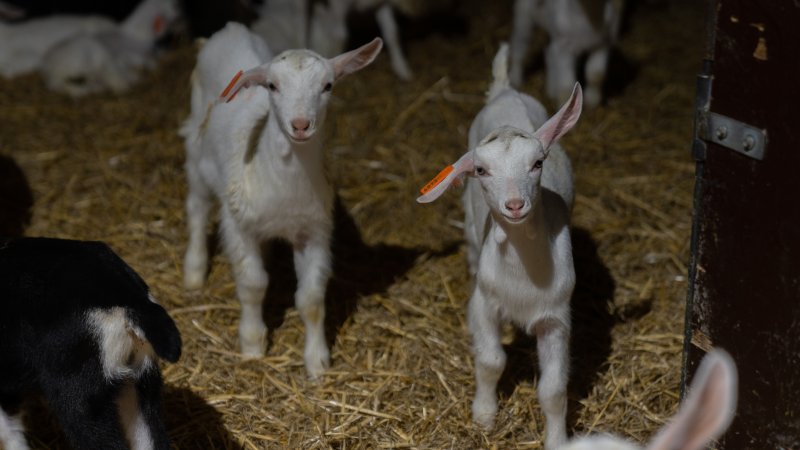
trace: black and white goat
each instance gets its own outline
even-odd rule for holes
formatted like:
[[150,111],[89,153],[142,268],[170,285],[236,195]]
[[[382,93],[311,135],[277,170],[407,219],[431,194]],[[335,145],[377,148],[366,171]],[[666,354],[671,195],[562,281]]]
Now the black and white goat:
[[71,447],[85,449],[170,449],[170,443],[162,420],[161,393],[162,380],[157,362],[158,357],[175,363],[181,351],[181,339],[177,328],[165,310],[155,302],[142,278],[104,243],[44,238],[0,239],[0,362],[0,447],[9,450],[28,449],[20,412],[22,401],[30,394],[39,392],[59,420]]

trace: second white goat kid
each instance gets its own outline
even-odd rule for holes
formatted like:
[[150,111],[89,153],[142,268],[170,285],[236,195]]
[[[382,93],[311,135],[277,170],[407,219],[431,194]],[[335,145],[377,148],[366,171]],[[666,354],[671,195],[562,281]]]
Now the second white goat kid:
[[464,193],[465,227],[469,264],[476,281],[468,309],[468,321],[474,346],[476,391],[472,406],[473,420],[485,427],[492,427],[497,410],[496,386],[506,364],[506,355],[501,344],[501,326],[508,321],[536,336],[541,375],[538,382],[538,398],[546,420],[545,449],[552,450],[566,442],[566,390],[568,378],[568,345],[570,333],[570,300],[575,281],[569,225],[573,193],[571,168],[568,157],[557,142],[578,120],[582,107],[582,91],[577,83],[570,98],[554,116],[548,119],[544,108],[538,101],[509,87],[507,73],[507,45],[502,45],[493,65],[494,81],[490,89],[487,104],[472,123],[469,133],[469,151],[426,186],[417,201],[423,203],[435,200],[460,176],[469,175]]
[[272,238],[283,238],[292,245],[298,281],[295,303],[305,326],[305,366],[310,376],[318,377],[329,364],[329,352],[324,333],[324,297],[331,270],[330,238],[332,229],[333,190],[324,174],[322,130],[333,85],[343,77],[369,65],[382,49],[382,41],[378,38],[355,50],[327,59],[309,50],[288,50],[272,58],[265,41],[240,24],[230,23],[208,39],[200,51],[192,78],[191,113],[180,131],[186,142],[188,190],[186,204],[189,238],[184,267],[184,283],[188,289],[201,288],[207,268],[208,256],[205,231],[212,197],[219,199],[221,214],[220,229],[224,250],[233,268],[241,311],[239,330],[241,353],[254,357],[262,356],[266,349],[266,327],[262,319],[262,305],[269,279],[262,262],[261,243]]

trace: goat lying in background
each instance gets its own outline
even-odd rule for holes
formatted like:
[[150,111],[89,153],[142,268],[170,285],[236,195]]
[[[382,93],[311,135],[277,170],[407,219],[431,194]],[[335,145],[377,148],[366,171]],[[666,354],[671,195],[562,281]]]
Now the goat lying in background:
[[239,333],[241,353],[253,357],[262,356],[266,349],[266,327],[262,319],[262,305],[269,279],[262,260],[261,243],[271,238],[283,238],[292,245],[298,281],[295,302],[305,326],[305,366],[311,377],[318,377],[329,364],[329,352],[324,333],[324,297],[331,270],[330,238],[332,229],[333,190],[325,177],[323,162],[323,127],[333,84],[343,77],[369,65],[381,50],[382,42],[379,38],[355,50],[327,59],[309,50],[288,50],[272,58],[265,41],[240,24],[230,23],[207,41],[199,53],[192,79],[191,113],[180,131],[185,138],[188,187],[186,203],[189,237],[184,263],[184,285],[191,290],[201,287],[207,270],[208,252],[205,233],[212,197],[220,201],[222,244],[233,269],[241,311]]
[[181,351],[181,339],[175,324],[163,308],[155,303],[144,281],[106,245],[101,243],[42,238],[20,238],[0,241],[0,306],[4,312],[0,316],[0,442],[6,450],[27,450],[19,406],[30,393],[39,392],[58,419],[71,445],[77,449],[169,449],[170,445],[162,418],[161,395],[162,380],[158,366],[158,357],[175,363]]
[[582,89],[576,84],[568,102],[549,120],[545,110],[538,101],[509,87],[507,64],[507,45],[503,44],[493,62],[494,81],[490,88],[486,106],[478,113],[469,130],[469,151],[422,189],[418,202],[425,203],[435,200],[460,176],[469,175],[463,198],[465,213],[465,231],[470,269],[476,281],[468,309],[468,324],[474,340],[476,391],[472,406],[473,420],[485,427],[492,427],[497,409],[496,386],[506,364],[506,355],[501,343],[501,325],[509,321],[536,336],[541,375],[538,382],[538,398],[546,419],[545,449],[551,450],[566,442],[566,418],[570,323],[570,301],[575,282],[569,223],[574,194],[570,161],[557,141],[574,126],[580,115],[582,104]]
[[54,44],[44,55],[40,72],[47,85],[51,90],[77,97],[99,92],[108,91],[118,94],[125,92],[138,81],[141,69],[150,69],[155,65],[156,41],[166,34],[169,25],[177,19],[179,13],[174,0],[144,0],[122,23],[117,26],[92,33],[81,33],[66,38]]
[[47,17],[38,18],[16,23],[0,23],[0,75],[10,78],[34,72],[40,68],[45,54],[57,43],[75,35],[90,34],[112,30],[118,25],[110,18],[99,16],[55,15]]

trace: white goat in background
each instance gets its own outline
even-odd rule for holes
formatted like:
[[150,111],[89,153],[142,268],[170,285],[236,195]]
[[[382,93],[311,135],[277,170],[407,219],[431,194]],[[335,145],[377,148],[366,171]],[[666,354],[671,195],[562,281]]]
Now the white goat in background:
[[[728,427],[734,418],[737,400],[737,373],[735,364],[725,350],[714,349],[704,357],[695,375],[686,398],[673,420],[662,428],[658,434],[646,446],[646,450],[702,450],[714,439],[720,436]],[[615,436],[593,435],[575,439],[558,450],[638,450],[644,448]]]
[[45,54],[57,43],[72,36],[84,34],[90,34],[114,29],[117,25],[112,19],[100,16],[54,15],[46,17],[38,18],[16,23],[0,23],[0,74],[7,78],[23,75],[34,72],[40,68]]
[[241,310],[239,335],[242,354],[254,357],[262,356],[266,349],[266,327],[262,319],[262,304],[268,283],[268,276],[263,265],[260,244],[268,239],[281,238],[292,244],[298,281],[295,302],[306,329],[304,357],[307,371],[313,377],[319,376],[329,364],[329,353],[324,332],[324,297],[331,270],[330,238],[332,229],[333,190],[326,179],[323,164],[323,126],[333,85],[343,77],[369,65],[382,49],[382,41],[378,38],[357,49],[327,60],[310,50],[288,50],[271,59],[269,49],[262,39],[240,24],[230,23],[207,41],[199,53],[192,79],[191,113],[180,131],[186,142],[187,156],[186,167],[189,186],[186,202],[189,238],[184,267],[184,284],[190,289],[202,287],[208,261],[205,230],[213,195],[220,201],[222,244],[233,269]]
[[118,94],[126,91],[139,79],[141,69],[152,68],[155,62],[155,45],[158,39],[164,36],[168,29],[168,25],[174,22],[180,13],[174,0],[143,0],[123,22],[114,28],[91,33],[81,33],[66,38],[54,45],[44,55],[41,67],[41,73],[47,85],[51,90],[68,94],[75,97],[109,90]]
[[583,54],[589,54],[585,64],[586,96],[586,106],[594,107],[600,104],[611,49],[616,42],[619,32],[624,0],[587,1],[575,0],[515,0],[512,33],[510,40],[510,78],[513,86],[522,86],[525,58],[535,24],[546,31],[550,38],[545,51],[546,79],[546,95],[555,102],[564,102],[577,79],[578,61]]
[[582,104],[582,89],[576,84],[568,102],[549,120],[544,108],[538,101],[509,87],[507,65],[507,45],[503,44],[493,62],[494,80],[489,92],[487,103],[474,120],[469,131],[469,151],[422,189],[418,202],[425,203],[435,200],[460,176],[469,175],[463,198],[465,213],[465,231],[470,269],[476,281],[468,309],[468,321],[474,345],[476,390],[472,406],[473,420],[484,427],[492,427],[497,409],[496,386],[505,366],[506,356],[501,343],[501,327],[504,322],[511,322],[536,336],[541,375],[538,384],[539,402],[546,419],[545,449],[552,450],[566,442],[566,419],[570,324],[570,300],[575,282],[569,223],[574,193],[569,159],[557,142],[579,120]]

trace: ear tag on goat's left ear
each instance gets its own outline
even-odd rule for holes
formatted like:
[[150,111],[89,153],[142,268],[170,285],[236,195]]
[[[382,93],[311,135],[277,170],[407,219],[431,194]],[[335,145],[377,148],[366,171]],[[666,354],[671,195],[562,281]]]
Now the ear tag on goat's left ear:
[[[243,72],[241,69],[231,80],[227,86],[220,95],[220,99],[224,99],[229,93],[239,79],[243,74]],[[235,91],[232,96],[225,103],[232,101],[235,96],[238,92],[238,89],[236,93]]]
[[153,23],[153,30],[155,34],[161,34],[164,28],[165,21],[163,17],[164,16],[159,15],[154,18]]
[[441,183],[454,169],[453,165],[449,165],[441,171],[430,181],[419,190],[423,195],[427,193]]

